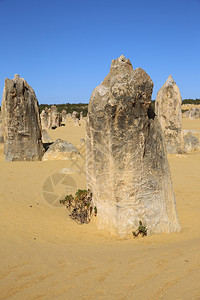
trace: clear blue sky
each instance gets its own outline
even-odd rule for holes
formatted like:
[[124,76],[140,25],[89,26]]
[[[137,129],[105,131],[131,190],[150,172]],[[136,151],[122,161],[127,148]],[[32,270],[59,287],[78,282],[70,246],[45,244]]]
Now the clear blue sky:
[[152,98],[155,99],[158,91],[167,78],[171,74],[179,87],[183,98],[200,98],[200,0],[170,0],[166,1],[158,0],[126,0],[122,1],[104,0],[99,1],[81,0],[0,0],[0,95],[2,96],[5,77],[12,78],[16,72],[27,81],[35,90],[39,103],[67,103],[88,102],[93,89],[100,84],[108,73],[110,68],[111,60],[116,58],[123,54],[130,59],[134,68],[141,67],[150,75],[154,83],[154,90]]

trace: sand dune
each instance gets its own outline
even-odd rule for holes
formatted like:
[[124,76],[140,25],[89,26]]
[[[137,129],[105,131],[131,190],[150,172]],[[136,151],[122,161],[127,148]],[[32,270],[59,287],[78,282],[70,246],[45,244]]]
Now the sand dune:
[[[193,152],[185,155],[170,155],[169,158],[179,217],[182,228],[182,232],[178,234],[169,234],[155,235],[137,239],[119,240],[106,232],[97,230],[94,223],[86,225],[78,225],[70,219],[64,207],[56,207],[56,200],[45,194],[46,190],[53,188],[52,194],[59,194],[63,188],[63,193],[70,188],[65,182],[70,179],[73,188],[85,188],[85,148],[81,147],[81,156],[76,162],[68,161],[24,162],[0,162],[0,213],[0,299],[153,299],[200,299],[200,198],[199,194],[200,180],[200,151]],[[85,135],[85,122],[81,121],[81,126],[76,127],[72,124],[48,132],[54,140],[60,138],[67,140],[77,146]],[[200,120],[193,120],[183,119],[184,128],[200,131]],[[68,170],[63,184],[60,172],[64,168]],[[2,149],[0,149],[0,158],[2,161]],[[53,182],[53,187],[49,186],[49,182]],[[195,133],[199,138],[199,133]]]

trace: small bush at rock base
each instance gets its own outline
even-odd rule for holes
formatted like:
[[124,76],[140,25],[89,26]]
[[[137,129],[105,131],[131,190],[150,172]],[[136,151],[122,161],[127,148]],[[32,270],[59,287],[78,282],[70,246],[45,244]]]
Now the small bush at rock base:
[[134,238],[138,236],[140,234],[143,236],[141,237],[147,236],[147,228],[144,224],[143,226],[141,219],[139,222],[139,225],[137,230],[132,232],[132,233],[134,237]]
[[68,210],[69,210],[70,214],[69,216],[79,224],[85,224],[89,223],[92,217],[97,215],[97,210],[96,206],[93,206],[92,201],[92,193],[88,190],[80,190],[80,189],[76,192],[75,196],[69,195],[66,196],[65,199],[59,201],[64,205],[65,205]]

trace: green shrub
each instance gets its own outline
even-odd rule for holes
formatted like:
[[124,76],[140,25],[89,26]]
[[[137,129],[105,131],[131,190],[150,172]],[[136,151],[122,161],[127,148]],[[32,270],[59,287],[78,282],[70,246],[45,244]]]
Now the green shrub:
[[132,233],[134,237],[134,238],[138,236],[140,234],[143,236],[141,237],[147,236],[147,228],[144,224],[143,226],[141,219],[139,222],[139,225],[137,230],[132,232]]
[[92,193],[88,190],[80,190],[80,189],[76,192],[75,196],[70,195],[72,194],[66,196],[65,199],[59,201],[64,205],[65,205],[68,210],[69,210],[70,214],[69,216],[79,224],[85,224],[89,223],[92,217],[97,215],[97,209],[95,205],[93,208],[92,197]]

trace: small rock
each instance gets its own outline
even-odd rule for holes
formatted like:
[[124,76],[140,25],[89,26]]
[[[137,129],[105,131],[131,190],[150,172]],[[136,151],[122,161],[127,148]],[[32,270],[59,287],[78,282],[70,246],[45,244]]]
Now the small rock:
[[183,136],[184,150],[184,151],[188,152],[193,151],[200,149],[200,144],[198,138],[191,133],[192,132],[188,132]]
[[74,159],[78,158],[80,153],[79,152],[77,148],[72,144],[66,141],[59,139],[57,139],[53,144],[49,146],[49,148],[45,153],[42,159],[43,161],[52,160],[65,160]]

